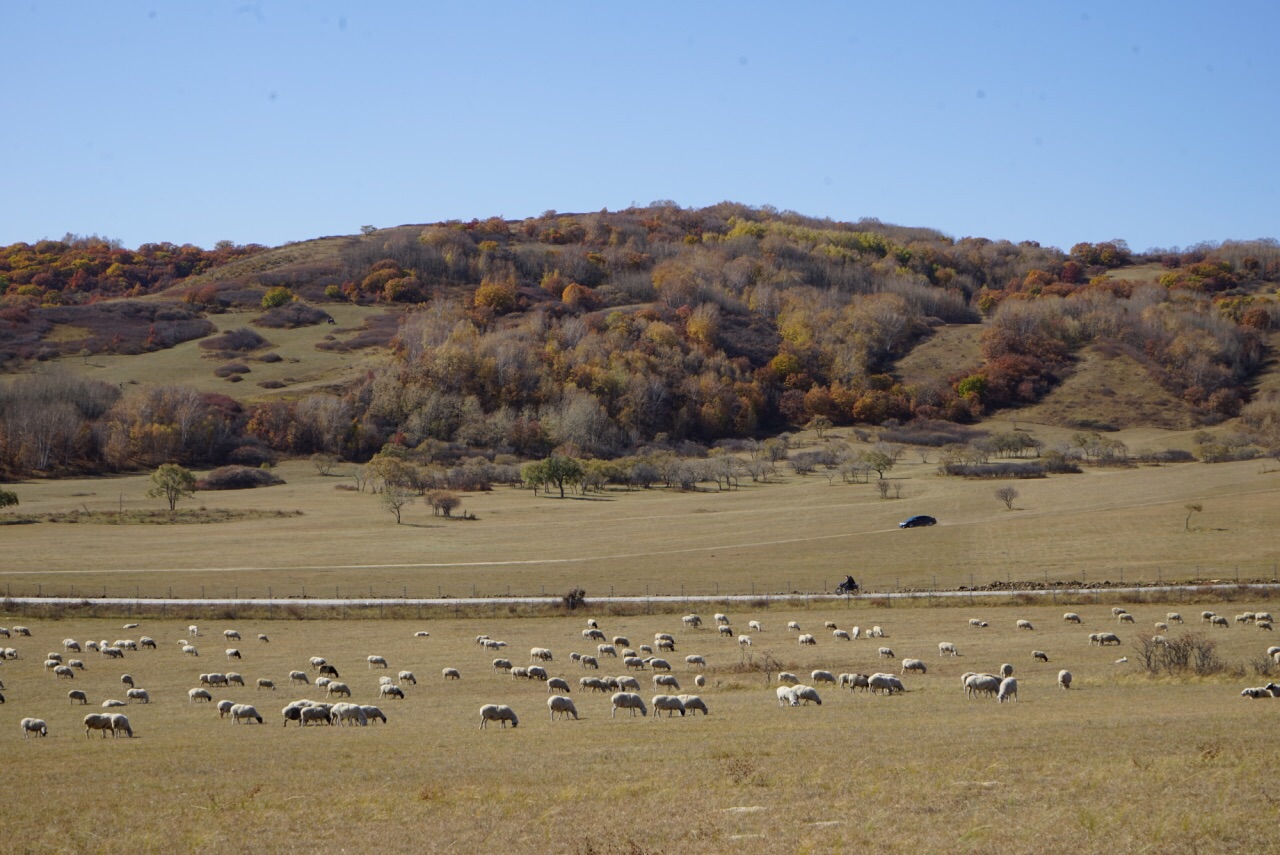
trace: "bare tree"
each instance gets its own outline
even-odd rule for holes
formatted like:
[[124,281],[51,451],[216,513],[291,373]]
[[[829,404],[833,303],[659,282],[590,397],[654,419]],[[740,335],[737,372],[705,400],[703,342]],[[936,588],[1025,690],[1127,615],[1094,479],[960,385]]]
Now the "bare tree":
[[997,489],[994,494],[996,498],[1005,504],[1007,510],[1012,510],[1014,501],[1018,498],[1020,494],[1016,488],[1012,486],[1006,486]]
[[1187,514],[1184,525],[1184,530],[1190,531],[1190,520],[1193,514],[1202,512],[1204,506],[1200,503],[1191,503],[1184,506],[1187,511]]
[[886,481],[882,479],[878,479],[875,483],[876,488],[880,498],[883,499],[887,499],[890,491],[890,482]]
[[395,516],[397,525],[401,524],[402,509],[406,506],[413,503],[414,497],[409,489],[401,485],[393,483],[387,483],[380,497],[383,506]]

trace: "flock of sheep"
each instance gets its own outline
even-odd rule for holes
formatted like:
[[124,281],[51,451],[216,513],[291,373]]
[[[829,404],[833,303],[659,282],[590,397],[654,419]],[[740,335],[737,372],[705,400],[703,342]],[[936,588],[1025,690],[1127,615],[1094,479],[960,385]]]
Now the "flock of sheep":
[[[648,716],[651,708],[656,718],[711,712],[701,695],[685,693],[669,659],[678,649],[674,633],[656,632],[652,644],[633,645],[625,635],[606,636],[595,620],[588,620],[582,640],[596,645],[592,653],[573,652],[559,660],[550,647],[532,646],[527,667],[501,655],[487,663],[493,673],[544,684],[550,721],[581,718],[569,677],[553,674],[557,663],[568,662],[585,675],[576,680],[580,700],[599,694],[607,696],[610,718]],[[310,657],[307,669],[288,671],[288,685],[308,685],[324,692],[325,700],[296,699],[280,709],[284,725],[365,726],[388,718],[378,706],[353,703],[351,684],[342,681],[336,666],[322,657]],[[890,696],[908,691],[903,676],[928,674],[928,664],[919,656],[899,659],[891,647],[876,644],[875,658],[900,663],[899,673],[813,670],[806,685],[793,672],[778,672],[774,695],[780,707],[822,706],[819,685]],[[95,652],[111,661],[159,647],[155,640],[145,635],[138,638],[79,642],[69,638],[62,641],[63,652],[48,652],[43,667],[57,680],[73,680],[87,666],[71,653]],[[214,699],[213,690],[247,686],[242,674],[230,671],[195,674],[187,703],[206,703],[234,724],[265,721],[253,704]],[[100,704],[108,712],[87,714],[83,720],[86,736],[133,737],[135,731],[127,716],[110,708],[152,703],[151,693],[126,673],[119,678],[127,700],[108,698]],[[966,698],[990,697],[1001,703],[1018,701],[1018,687],[1012,663],[1004,663],[990,672],[967,671],[959,678]],[[887,632],[881,626],[841,628],[827,620],[833,644],[855,650],[860,639],[884,639]],[[388,673],[378,677],[377,692],[379,700],[406,699],[405,689],[419,683],[413,671],[400,669],[394,679]],[[713,617],[719,637],[735,641],[745,654],[764,630],[760,620],[748,621],[749,633],[737,634],[724,613]],[[481,730],[493,722],[517,728],[520,718],[509,703],[485,703],[478,712]],[[688,653],[683,657],[694,687],[706,687],[707,654]],[[706,640],[701,616],[691,613],[680,619],[685,635],[680,641]],[[24,717],[19,725],[23,739],[47,736],[50,730],[44,718]],[[1233,623],[1271,630],[1273,618],[1266,612],[1237,614]],[[178,644],[183,655],[198,658],[199,627],[192,625]],[[1155,624],[1154,642],[1163,643],[1170,624],[1183,624],[1182,615],[1172,611]],[[817,638],[793,620],[786,625],[800,646],[817,646]],[[1246,687],[1240,695],[1250,698],[1280,697],[1280,686]],[[1091,646],[1120,645],[1118,634],[1103,630],[1087,635]],[[482,651],[505,653],[507,643],[481,634],[474,639]],[[960,646],[950,640],[937,643],[938,656],[944,661],[961,656]],[[600,675],[601,662],[619,659],[626,673],[616,676]],[[1228,618],[1204,610],[1200,620],[1212,627],[1231,627]],[[391,669],[385,656],[372,654],[364,658],[369,671]],[[646,705],[638,673],[649,672],[654,692]],[[1137,623],[1135,617],[1119,606],[1111,614],[1118,625]],[[0,628],[0,637],[32,637],[28,627]],[[90,703],[86,691],[72,688],[66,695],[72,705]],[[1057,687],[1071,690],[1073,674],[1064,668],[1057,673]],[[443,680],[461,680],[462,670],[453,666],[440,669]],[[244,660],[240,648],[227,646],[222,652],[228,662]],[[275,679],[263,677],[252,683],[259,690],[276,690]],[[0,662],[19,657],[17,649],[0,647]],[[1016,620],[1013,631],[1035,632],[1030,620]],[[969,627],[980,631],[991,627],[987,620],[970,618]],[[240,642],[240,633],[230,628],[221,633],[227,642]],[[1048,663],[1049,655],[1042,650],[1031,650],[1032,661]],[[1068,612],[1062,616],[1066,623],[1083,624],[1080,614]],[[1280,664],[1280,647],[1270,647],[1267,656]],[[257,640],[265,645],[270,639],[263,633]],[[414,637],[429,637],[429,632],[417,631]]]

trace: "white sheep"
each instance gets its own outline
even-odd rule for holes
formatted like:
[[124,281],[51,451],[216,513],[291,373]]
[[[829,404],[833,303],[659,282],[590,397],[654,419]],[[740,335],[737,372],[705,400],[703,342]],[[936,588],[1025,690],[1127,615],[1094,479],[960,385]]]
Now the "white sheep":
[[973,697],[980,693],[994,696],[999,690],[1001,680],[998,676],[989,674],[968,674],[963,682],[966,696]]
[[654,651],[651,645],[643,644],[639,646],[639,650],[641,653],[648,654],[652,655]]
[[597,629],[587,629],[582,631],[582,636],[588,640],[605,641],[606,637],[603,632]]
[[787,625],[788,631],[793,631],[800,632],[800,624],[796,621],[789,621]]
[[750,636],[744,634],[738,636],[738,644],[743,647],[750,646],[752,645],[752,641]]
[[486,728],[489,721],[498,721],[503,729],[509,721],[514,729],[518,726],[518,716],[508,705],[486,704],[480,708],[480,729]]
[[557,714],[566,719],[570,716],[577,721],[579,717],[573,700],[562,695],[555,695],[547,699],[547,705],[550,712],[550,717],[552,721],[556,720]]
[[263,719],[254,706],[246,704],[234,704],[229,711],[234,724],[247,723],[250,719],[255,720],[258,724],[263,724]]
[[612,644],[601,644],[597,646],[598,655],[603,656],[611,656],[616,658],[618,654],[616,647]]
[[1118,617],[1118,616],[1127,612],[1126,608],[1120,607],[1112,607],[1111,611],[1114,617]]
[[371,705],[362,705],[361,710],[365,713],[367,722],[377,719],[385,724],[388,718],[379,707]]
[[792,689],[797,699],[806,705],[811,701],[818,705],[822,705],[822,701],[818,693],[815,688],[804,685],[798,685]]
[[612,638],[611,643],[618,647],[629,647],[630,643],[629,638],[624,636],[616,636]]
[[1216,627],[1229,628],[1231,624],[1225,616],[1214,615],[1211,619],[1211,625]]
[[811,634],[801,634],[798,638],[798,644],[803,646],[807,645],[814,646],[817,644],[815,637]]
[[153,638],[146,636],[141,636],[139,639],[139,644],[141,648],[157,649],[157,643]]
[[842,640],[850,641],[852,640],[849,633],[845,630],[835,629],[832,634],[836,640]]
[[1126,612],[1122,614],[1117,617],[1118,622],[1123,623],[1135,623],[1136,621],[1135,617],[1131,614]]
[[708,715],[709,711],[705,703],[700,696],[687,694],[683,694],[678,696],[687,714],[696,711],[701,711],[704,716]]
[[1033,630],[1034,628],[1031,622],[1027,620],[1023,619],[1019,619],[1016,623],[1017,629]]
[[982,627],[985,622],[978,618],[970,618],[968,621],[969,625],[973,627],[978,628]]
[[799,700],[794,688],[790,686],[780,686],[775,691],[779,706],[790,706],[794,707],[799,706]]
[[28,739],[32,733],[39,737],[44,737],[48,735],[48,728],[45,721],[37,718],[28,717],[22,719],[20,723],[22,734],[24,739]]
[[833,621],[824,621],[824,629],[833,629],[833,630],[837,628],[837,623]]
[[598,621],[592,618],[588,618],[586,622],[588,628],[598,629]]
[[885,694],[904,693],[905,687],[897,676],[882,672],[870,675],[867,679],[869,691],[873,694],[878,694],[882,690]]
[[368,667],[371,669],[375,667],[388,668],[388,663],[384,656],[377,655],[371,655],[367,657]]
[[638,692],[641,687],[638,678],[631,676],[624,675],[619,677],[615,680],[618,689],[627,689]]
[[623,664],[627,669],[642,670],[646,670],[647,665],[644,659],[634,656],[628,656],[623,659]]
[[673,717],[677,711],[683,718],[686,713],[684,706],[678,696],[674,696],[662,694],[652,696],[651,702],[655,713],[655,720],[660,719],[662,711],[668,711],[668,717]]
[[599,661],[595,656],[587,655],[582,655],[579,660],[580,667],[586,668],[599,669]]
[[908,671],[917,672],[923,674],[927,673],[927,667],[923,660],[912,658],[907,658],[902,661],[901,673],[905,675]]
[[795,685],[799,684],[799,679],[794,673],[788,672],[779,672],[778,677],[778,682],[787,685]]
[[815,670],[811,672],[811,680],[815,683],[830,683],[834,685],[836,682],[836,677],[832,672],[824,670]]
[[760,622],[755,620],[748,621],[748,629],[755,632],[763,632],[763,630]]
[[199,656],[198,649],[194,645],[188,644],[183,644],[181,650],[183,654],[197,657]]
[[734,631],[730,625],[720,625],[718,628],[718,633],[723,637],[730,638],[734,635]]
[[1270,622],[1274,623],[1274,620],[1269,612],[1259,612],[1255,614],[1255,621],[1263,621]]
[[379,690],[379,698],[392,698],[392,697],[404,700],[405,696],[403,690],[394,685],[382,685]]
[[1166,616],[1166,622],[1171,623],[1177,623],[1182,624],[1184,621],[1180,613],[1176,612],[1169,612]]
[[1060,688],[1068,690],[1071,688],[1072,675],[1070,671],[1063,669],[1058,673],[1058,684]]
[[144,704],[149,704],[150,700],[149,694],[145,689],[135,688],[127,690],[126,697]]
[[316,656],[309,659],[309,662],[311,670],[318,670],[323,666],[327,664],[327,660],[323,657]]
[[694,681],[695,685],[701,688],[706,686],[706,680],[705,675],[699,674],[695,676]]
[[1001,681],[998,690],[997,699],[1000,704],[1006,701],[1017,702],[1018,686],[1016,678],[1010,677],[1006,677]]
[[426,631],[420,631],[422,630],[414,632],[414,637],[422,638],[429,637],[430,633]]
[[1169,632],[1169,624],[1166,622],[1154,622],[1154,629],[1159,633]]
[[68,698],[73,705],[77,700],[83,705],[88,703],[86,694],[83,690],[73,689],[68,692]]
[[848,687],[851,692],[859,688],[865,691],[869,691],[870,687],[869,680],[869,675],[857,673],[842,673],[837,680],[840,687]]
[[861,629],[858,625],[851,628],[850,633],[852,640],[858,640],[861,635]]
[[70,666],[64,665],[58,665],[53,670],[55,678],[64,677],[71,679],[74,679],[74,671]]
[[[224,686],[228,685],[228,679],[225,674],[215,673],[201,674],[199,678],[201,685],[216,686]],[[132,686],[132,681],[128,684]]]
[[642,697],[638,694],[629,692],[618,692],[611,696],[611,703],[612,707],[611,718],[616,717],[617,709],[625,709],[629,711],[630,716],[634,717],[637,711],[643,716],[647,716],[647,708]]
[[455,680],[460,679],[460,671],[456,668],[450,667],[442,668],[442,675],[443,679],[453,679]]
[[99,731],[102,737],[106,738],[108,732],[113,731],[112,718],[111,714],[101,714],[94,713],[85,716],[83,720],[87,737],[91,736],[91,732],[95,730]]
[[579,679],[580,691],[604,692],[608,690],[608,686],[603,679],[595,677],[584,677]]
[[1034,650],[1032,653],[1034,661],[1048,662],[1049,658],[1045,652],[1037,650]]
[[305,672],[295,670],[289,672],[290,684],[298,683],[310,685],[310,680]]
[[226,675],[228,685],[236,685],[245,686],[245,680],[241,674],[233,672],[228,672]]
[[540,666],[529,666],[527,669],[527,677],[530,679],[536,679],[542,681],[548,680],[548,672]]
[[32,633],[28,627],[16,625],[11,628],[14,635],[30,637]]
[[686,627],[693,628],[697,628],[701,626],[702,621],[699,615],[695,614],[690,614],[682,617],[682,622]]
[[189,703],[193,703],[199,701],[212,702],[212,695],[206,690],[202,688],[193,688],[188,691]]
[[326,693],[329,697],[340,695],[350,697],[351,693],[350,687],[346,683],[334,681],[332,681],[326,685]]
[[102,702],[101,706],[104,708],[114,708],[128,706],[124,701],[117,699],[107,699]]
[[417,682],[416,677],[412,671],[406,670],[401,670],[398,675],[398,682],[401,684],[408,683],[416,685]]
[[334,705],[330,712],[330,723],[341,727],[344,722],[352,725],[367,726],[368,722],[367,714],[362,706],[352,703],[339,703]]
[[660,686],[673,688],[679,690],[680,687],[676,677],[670,674],[655,674],[652,678],[655,689]]
[[81,645],[76,640],[68,638],[63,640],[62,642],[64,649],[68,651],[81,652]]
[[535,647],[530,649],[530,657],[531,661],[536,660],[544,661],[544,662],[553,660],[552,652],[548,648]]
[[571,693],[571,689],[569,683],[565,679],[558,677],[554,677],[547,680],[547,690],[549,694],[556,692]]
[[264,689],[275,690],[275,685],[273,680],[265,678],[258,678],[256,681],[256,685],[258,689]]
[[649,666],[656,671],[670,671],[673,669],[667,660],[659,658],[650,658],[648,661]]
[[687,665],[691,670],[697,666],[701,666],[705,667],[707,663],[704,657],[700,655],[689,655],[685,657],[685,659]]
[[887,647],[880,647],[878,651],[879,658],[895,658],[895,653],[891,648]]
[[240,634],[235,630],[224,630],[223,634],[225,639],[230,640],[241,640]]
[[330,715],[332,709],[327,705],[306,706],[300,710],[300,726],[305,726],[310,723],[333,725]]
[[1072,612],[1067,612],[1063,614],[1063,620],[1070,623],[1081,624],[1082,620],[1079,614]]
[[872,637],[881,638],[885,637],[885,632],[882,627],[878,625],[874,625],[868,633],[868,637]]
[[76,659],[71,659],[66,662],[68,667],[79,670],[85,670],[85,664],[82,660]]
[[1111,644],[1119,645],[1122,642],[1116,634],[1107,632],[1108,633],[1100,633],[1096,634],[1097,638],[1097,644],[1104,646]]
[[199,633],[198,626],[196,625],[190,625],[187,629],[188,635],[192,637],[198,637]]
[[384,675],[379,677],[379,686],[386,685],[392,685],[396,682],[389,676]]
[[714,620],[718,623],[727,624],[730,622],[728,616],[722,613],[716,613],[714,616]]
[[235,648],[226,648],[225,653],[227,660],[234,659],[242,659],[241,652]]
[[497,658],[492,661],[493,671],[496,673],[500,671],[510,672],[512,669],[512,664],[509,659]]
[[955,644],[950,642],[940,642],[938,645],[939,656],[949,655],[953,657],[958,657],[958,650]]
[[1007,678],[1013,675],[1014,671],[1014,666],[1009,663],[1005,663],[1000,666],[998,673],[1003,678]]
[[1212,621],[1213,617],[1215,617],[1215,613],[1211,611],[1201,611],[1201,621],[1207,623]]
[[509,673],[512,679],[528,679],[529,675],[529,669],[522,666],[516,666],[509,669]]

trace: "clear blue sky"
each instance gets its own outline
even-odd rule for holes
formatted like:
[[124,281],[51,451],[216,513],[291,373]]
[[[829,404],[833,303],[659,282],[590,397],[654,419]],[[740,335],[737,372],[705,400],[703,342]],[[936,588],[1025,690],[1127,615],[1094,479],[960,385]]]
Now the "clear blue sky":
[[0,97],[6,117],[0,137],[0,244],[96,232],[133,246],[153,240],[211,246],[220,239],[271,244],[405,223],[622,208],[668,198],[688,208],[729,200],[845,220],[868,217],[945,232],[1056,245],[1123,237],[1135,250],[1280,235],[1280,176],[1275,155],[1280,137],[1280,2],[1205,2],[674,3],[190,2],[186,0],[6,2],[0,4]]

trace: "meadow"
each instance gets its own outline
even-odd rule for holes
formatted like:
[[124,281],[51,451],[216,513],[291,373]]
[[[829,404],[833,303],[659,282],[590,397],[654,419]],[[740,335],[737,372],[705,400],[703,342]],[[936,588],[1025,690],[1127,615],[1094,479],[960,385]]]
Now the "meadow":
[[[855,851],[1178,852],[1273,851],[1277,802],[1270,771],[1275,746],[1269,723],[1280,702],[1240,698],[1241,687],[1264,684],[1269,634],[1252,627],[1201,628],[1199,611],[1276,610],[1280,600],[1170,605],[1131,597],[1124,604],[1138,622],[1117,626],[1109,599],[1069,606],[1007,602],[942,607],[752,608],[728,613],[735,632],[760,619],[750,649],[717,634],[707,608],[701,630],[683,629],[680,614],[596,615],[606,636],[626,635],[636,647],[663,630],[677,637],[672,662],[683,690],[701,694],[709,716],[611,718],[608,696],[578,691],[582,674],[624,674],[620,659],[603,658],[599,673],[579,668],[568,655],[595,649],[581,634],[587,612],[542,617],[399,620],[200,620],[199,659],[179,652],[189,619],[148,620],[126,631],[120,618],[27,619],[33,637],[8,639],[21,656],[0,666],[6,699],[0,749],[7,784],[3,828],[7,845],[21,852],[212,852],[247,846],[270,852],[312,851],[317,847],[405,852],[651,853],[680,851],[821,852]],[[379,704],[389,719],[366,727],[283,727],[280,708],[297,697],[323,698],[315,686],[289,686],[287,674],[318,654],[336,665],[358,703]],[[1208,677],[1150,677],[1136,668],[1134,641],[1175,608],[1188,619],[1168,634],[1206,633],[1227,670]],[[928,674],[903,676],[907,693],[885,697],[821,686],[822,706],[778,707],[765,665],[795,672],[808,683],[810,670],[893,672],[910,655],[926,661]],[[545,685],[494,672],[477,634],[505,640],[505,657],[525,665],[532,645],[552,648],[550,673],[568,678],[581,719],[550,722]],[[41,663],[66,638],[137,638],[146,633],[159,645],[109,661],[88,650],[74,680],[56,679]],[[123,673],[151,693],[152,703],[127,707],[134,739],[86,738],[81,719],[108,698],[124,698]],[[186,697],[204,671],[243,673],[248,687],[214,691],[214,698],[256,704],[266,723],[238,725]],[[964,698],[960,674],[994,669],[1012,662],[1020,687],[1016,704]],[[486,703],[509,703],[521,717],[518,729],[478,728],[478,707]],[[378,676],[415,671],[404,700],[377,700]],[[882,625],[884,640],[835,641],[826,620],[844,627]],[[48,738],[22,740],[17,722],[28,715],[47,720]],[[694,690],[684,656],[705,655],[707,687]],[[223,629],[238,630],[243,660],[227,661]],[[1086,634],[1117,630],[1122,647],[1091,647]],[[793,619],[819,644],[802,648],[785,626]],[[1075,674],[1070,692],[1055,686],[1060,667]],[[938,641],[954,641],[961,656],[939,658]],[[89,706],[68,704],[71,687],[87,692]],[[371,653],[387,657],[389,671],[367,667]],[[1062,622],[1065,607],[1082,614],[1082,627]],[[259,676],[275,680],[275,691],[253,688]],[[463,679],[446,682],[443,667],[458,667]],[[646,702],[653,693],[647,672],[639,673]],[[878,657],[880,644],[894,648],[896,661]],[[1047,652],[1049,663],[1033,662],[1032,649]],[[1034,631],[1014,629],[1018,619],[1032,620]]]

